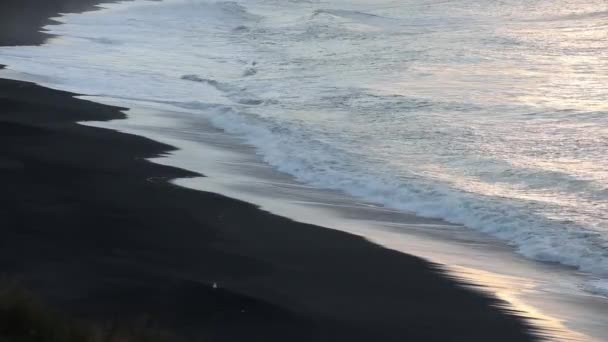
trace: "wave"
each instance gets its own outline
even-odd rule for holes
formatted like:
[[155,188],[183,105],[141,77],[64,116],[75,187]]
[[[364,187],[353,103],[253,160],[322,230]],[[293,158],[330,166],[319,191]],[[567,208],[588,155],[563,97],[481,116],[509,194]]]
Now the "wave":
[[348,20],[352,23],[365,26],[380,28],[389,28],[394,27],[401,22],[397,19],[391,18],[364,12],[340,9],[319,9],[314,11],[311,17],[316,18],[324,15],[336,17]]
[[356,11],[349,10],[335,9],[321,9],[314,11],[313,16],[315,16],[323,14],[327,14],[331,15],[350,19],[361,20],[377,19],[386,20],[396,20],[385,17],[373,14]]
[[490,234],[511,244],[522,254],[532,259],[559,263],[602,276],[608,276],[608,252],[600,234],[568,222],[555,221],[527,210],[525,203],[510,203],[501,198],[463,192],[444,184],[421,180],[396,178],[389,175],[369,173],[368,168],[361,168],[357,156],[318,141],[312,140],[296,127],[288,127],[249,115],[243,115],[229,107],[217,107],[213,109],[208,106],[203,106],[213,124],[229,133],[243,137],[248,144],[255,146],[263,160],[277,169],[293,176],[299,181],[322,188],[342,191],[356,197],[397,210],[412,212],[425,217],[442,219]]
[[608,281],[604,280],[593,280],[588,282],[583,286],[584,290],[590,293],[598,295],[605,297],[608,297]]
[[599,18],[600,19],[608,18],[608,10],[604,11],[596,11],[592,12],[571,14],[565,15],[546,18],[542,18],[525,20],[523,21],[530,22],[546,22],[567,21],[576,20],[595,19]]
[[[226,84],[213,79],[204,78],[194,74],[181,75],[181,79],[193,82],[207,84],[226,94],[231,99],[238,104],[255,106],[267,103],[275,103],[275,100],[268,100],[260,99],[248,93],[243,89]],[[254,68],[247,68],[245,71],[243,76],[253,76],[257,71],[253,72]]]
[[204,78],[194,74],[189,74],[179,77],[183,80],[191,81],[193,82],[209,84],[219,90],[224,91],[229,91],[230,89],[228,86],[215,80],[211,79]]

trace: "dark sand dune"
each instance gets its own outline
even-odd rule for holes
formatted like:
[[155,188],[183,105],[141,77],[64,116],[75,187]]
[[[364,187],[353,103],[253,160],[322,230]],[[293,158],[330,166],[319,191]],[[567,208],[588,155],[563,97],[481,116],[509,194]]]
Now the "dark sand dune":
[[[173,148],[141,137],[78,125],[76,121],[124,118],[120,109],[75,99],[69,94],[18,81],[0,79],[0,274],[18,278],[58,309],[83,318],[125,320],[145,316],[156,325],[184,335],[210,341],[532,341],[530,327],[498,301],[459,285],[435,266],[419,258],[384,249],[356,236],[299,223],[264,212],[254,206],[214,194],[175,187],[164,180],[194,175],[189,172],[148,162],[144,159],[168,152]],[[38,43],[44,38],[35,31],[54,11],[81,10],[95,1],[10,1],[1,3],[0,42],[6,44]]]

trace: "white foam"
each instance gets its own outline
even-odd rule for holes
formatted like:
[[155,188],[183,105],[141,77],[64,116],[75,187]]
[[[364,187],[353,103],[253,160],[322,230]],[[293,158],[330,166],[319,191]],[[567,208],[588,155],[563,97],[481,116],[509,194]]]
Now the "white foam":
[[584,289],[587,291],[601,296],[608,297],[608,281],[604,280],[592,280],[594,281],[590,281],[585,284]]
[[[249,117],[242,116],[230,110],[223,109],[210,115],[211,122],[230,133],[245,137],[247,143],[256,146],[263,160],[281,171],[295,176],[299,181],[319,187],[344,191],[349,194],[390,208],[413,212],[425,217],[440,218],[491,234],[504,240],[515,246],[520,253],[538,260],[561,263],[603,276],[608,276],[608,252],[601,244],[602,234],[552,221],[542,216],[527,212],[524,206],[499,199],[461,192],[440,184],[411,183],[385,175],[377,174],[364,169],[366,165],[356,166],[356,155],[350,159],[342,153],[320,143],[312,143],[297,131],[282,127],[269,128],[269,123],[261,123]],[[342,155],[341,159],[336,158],[336,151]],[[600,240],[598,245],[594,245],[594,239]]]

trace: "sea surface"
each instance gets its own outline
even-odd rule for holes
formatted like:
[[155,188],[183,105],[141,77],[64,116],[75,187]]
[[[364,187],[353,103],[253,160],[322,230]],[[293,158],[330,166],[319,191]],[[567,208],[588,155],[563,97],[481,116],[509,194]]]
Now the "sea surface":
[[301,184],[303,190],[323,189],[393,212],[452,223],[455,238],[469,230],[490,237],[522,257],[574,270],[584,279],[579,286],[590,294],[608,297],[608,3],[604,0],[355,0],[243,0],[233,1],[181,0],[137,1],[106,5],[104,10],[57,18],[58,23],[45,28],[58,36],[41,47],[0,47],[0,63],[45,85],[106,100],[175,113],[170,120],[149,117],[145,125],[154,137],[180,141],[191,148],[181,167],[209,157],[185,138],[203,133],[216,139],[234,139],[272,170]]

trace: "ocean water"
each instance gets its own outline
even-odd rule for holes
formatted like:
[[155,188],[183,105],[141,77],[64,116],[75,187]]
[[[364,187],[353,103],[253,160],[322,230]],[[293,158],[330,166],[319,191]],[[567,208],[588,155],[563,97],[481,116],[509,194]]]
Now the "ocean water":
[[267,164],[305,184],[324,189],[335,190],[376,205],[424,217],[437,218],[498,238],[526,258],[569,266],[589,274],[588,290],[608,295],[608,31],[608,3],[604,0],[447,0],[367,0],[349,1],[249,0],[227,1],[191,0],[137,1],[109,5],[102,11],[63,16],[46,29],[59,36],[42,47],[0,47],[0,63],[15,71],[31,75],[46,85],[83,94],[167,106],[192,113],[191,118],[207,122],[251,146]]

